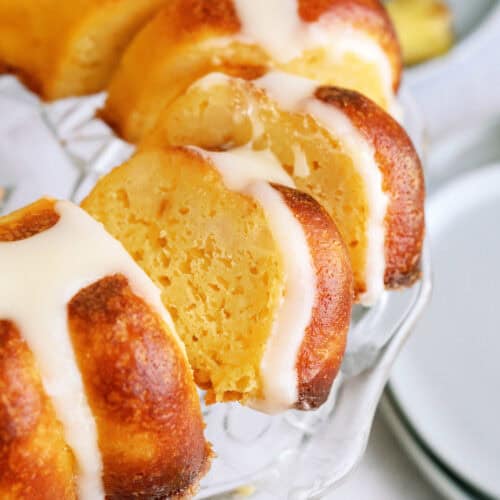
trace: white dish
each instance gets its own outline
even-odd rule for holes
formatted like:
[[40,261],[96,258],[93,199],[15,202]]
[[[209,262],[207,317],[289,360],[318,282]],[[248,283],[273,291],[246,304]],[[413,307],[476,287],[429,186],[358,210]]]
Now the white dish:
[[500,351],[500,333],[496,300],[500,278],[500,163],[464,174],[435,191],[428,202],[428,228],[434,265],[434,294],[432,302],[394,367],[390,387],[400,408],[424,443],[443,464],[475,489],[493,497],[500,497],[500,397],[499,393],[500,369],[498,358]]
[[450,134],[435,144],[427,157],[426,166],[427,173],[426,180],[431,192],[445,180],[451,176],[456,176],[469,170],[474,165],[486,165],[500,161],[500,119],[500,115],[491,120],[482,119],[474,123],[470,123],[465,129]]
[[418,468],[423,475],[435,489],[438,492],[445,498],[449,500],[478,500],[471,493],[464,490],[457,482],[455,477],[449,475],[449,471],[436,459],[414,431],[408,421],[402,413],[391,394],[390,390],[387,390],[381,401],[380,410],[383,417],[390,427],[392,431],[408,456]]

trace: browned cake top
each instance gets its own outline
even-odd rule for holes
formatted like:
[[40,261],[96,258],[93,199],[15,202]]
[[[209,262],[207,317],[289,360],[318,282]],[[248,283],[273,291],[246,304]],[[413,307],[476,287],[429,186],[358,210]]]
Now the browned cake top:
[[[170,497],[190,492],[193,478],[198,478],[206,472],[211,451],[203,438],[203,427],[197,395],[194,391],[191,375],[177,343],[171,336],[165,335],[164,325],[144,300],[134,295],[125,276],[115,274],[81,290],[69,303],[68,312],[71,335],[86,388],[90,405],[99,424],[99,444],[103,457],[105,490],[113,497],[120,498],[132,492],[148,497],[153,496]],[[128,459],[123,460],[128,448],[135,450]]]
[[53,208],[54,204],[53,200],[43,199],[35,205],[31,205],[11,215],[0,219],[0,240],[5,242],[22,240],[29,238],[54,226],[59,221],[59,216]]
[[386,264],[385,279],[387,287],[395,287],[412,284],[419,276],[419,263],[423,242],[425,226],[424,207],[425,189],[422,165],[413,144],[402,126],[374,103],[357,92],[333,87],[320,87],[316,93],[316,97],[324,102],[336,106],[346,114],[355,126],[374,147],[377,162],[383,174],[384,190],[389,196],[389,205],[386,217],[386,239],[385,250]]

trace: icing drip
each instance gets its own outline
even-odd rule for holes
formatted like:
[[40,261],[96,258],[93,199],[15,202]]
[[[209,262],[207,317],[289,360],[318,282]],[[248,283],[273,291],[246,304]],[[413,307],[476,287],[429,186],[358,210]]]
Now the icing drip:
[[13,242],[0,242],[0,318],[13,321],[30,347],[39,367],[44,388],[53,403],[58,418],[63,426],[66,440],[73,452],[79,469],[77,479],[78,495],[81,500],[95,500],[104,498],[104,490],[102,482],[102,460],[98,445],[98,439],[95,421],[87,401],[82,379],[75,357],[68,328],[67,317],[67,305],[81,289],[113,274],[122,274],[126,276],[134,293],[150,304],[167,324],[172,334],[176,335],[172,320],[161,303],[159,291],[118,242],[109,235],[101,225],[76,206],[68,202],[57,202],[54,208],[61,218],[52,228],[26,239]]
[[239,18],[242,25],[242,36],[261,44],[273,58],[281,62],[287,62],[299,56],[304,49],[307,35],[303,22],[299,19],[297,2],[293,0],[275,0],[271,3],[267,0],[233,0]]
[[298,377],[296,367],[297,358],[306,330],[310,323],[316,294],[316,277],[312,259],[304,230],[280,194],[269,183],[277,183],[293,188],[293,182],[273,154],[267,151],[254,151],[247,147],[237,148],[227,152],[211,152],[190,146],[190,148],[208,159],[221,174],[224,182],[228,189],[248,195],[257,201],[264,210],[274,237],[283,258],[285,280],[283,296],[275,316],[271,334],[267,342],[261,364],[261,372],[264,398],[250,403],[254,408],[272,414],[291,408],[298,400]]
[[222,152],[216,152],[208,151],[192,146],[188,148],[196,151],[203,156],[209,158],[222,176],[225,184],[228,189],[239,192],[245,192],[248,186],[258,180],[264,180],[271,183],[275,183],[290,187],[294,187],[294,182],[286,172],[273,154],[268,150],[257,151],[245,146]]
[[310,175],[310,170],[306,156],[303,150],[298,145],[294,144],[292,149],[294,154],[294,170],[293,174],[297,177],[306,177]]

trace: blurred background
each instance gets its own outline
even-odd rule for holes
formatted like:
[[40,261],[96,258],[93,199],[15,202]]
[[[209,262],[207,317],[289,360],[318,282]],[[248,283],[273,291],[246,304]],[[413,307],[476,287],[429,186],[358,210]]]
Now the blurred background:
[[368,450],[361,464],[328,499],[500,499],[500,325],[498,321],[500,268],[500,4],[495,0],[389,0],[386,4],[398,30],[406,66],[404,85],[414,99],[424,130],[421,148],[426,169],[428,194],[427,217],[433,265],[434,288],[432,301],[398,360],[376,418]]

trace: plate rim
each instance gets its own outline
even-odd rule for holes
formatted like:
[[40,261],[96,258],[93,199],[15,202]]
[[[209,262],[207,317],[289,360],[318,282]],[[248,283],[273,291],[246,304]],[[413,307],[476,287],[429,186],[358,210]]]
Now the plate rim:
[[[469,477],[462,470],[448,462],[444,453],[436,448],[422,430],[403,403],[397,396],[398,392],[395,388],[394,381],[395,376],[393,371],[387,385],[381,404],[383,414],[399,441],[417,466],[436,488],[448,498],[453,499],[465,499],[496,500],[496,492],[484,490],[473,478]],[[444,179],[435,186],[426,203],[426,210],[439,205],[442,198],[448,196],[453,189],[470,190],[479,184],[486,182],[489,176],[500,176],[500,160],[468,169],[456,175],[451,175]],[[473,181],[472,187],[469,181]]]
[[425,441],[412,424],[411,420],[401,407],[395,395],[389,382],[382,398],[380,406],[381,413],[396,438],[414,464],[436,490],[446,498],[450,500],[495,500],[495,498],[487,495],[468,482],[449,467],[436,455],[429,444]]

